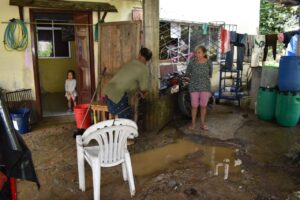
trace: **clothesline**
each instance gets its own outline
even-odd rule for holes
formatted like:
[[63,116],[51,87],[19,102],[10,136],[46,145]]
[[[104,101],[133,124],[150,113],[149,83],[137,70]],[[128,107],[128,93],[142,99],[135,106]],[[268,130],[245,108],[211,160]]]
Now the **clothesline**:
[[[57,25],[72,26],[95,26],[98,24],[91,24],[75,23],[58,23],[52,22],[54,23],[50,22],[23,22],[26,24],[41,25]],[[1,23],[3,24],[7,24],[11,22],[7,22],[3,21]]]

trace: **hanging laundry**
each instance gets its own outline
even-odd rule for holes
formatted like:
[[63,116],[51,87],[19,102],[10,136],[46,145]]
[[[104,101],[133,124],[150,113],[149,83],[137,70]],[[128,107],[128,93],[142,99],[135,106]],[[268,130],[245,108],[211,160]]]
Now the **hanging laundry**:
[[256,35],[254,41],[254,46],[251,57],[251,67],[255,67],[259,66],[260,60],[261,56],[262,57],[264,46],[265,48],[265,35]]
[[254,46],[254,44],[255,36],[253,35],[247,35],[247,40],[245,48],[245,56],[244,60],[247,62],[250,62],[251,61],[251,57]]
[[236,31],[230,31],[230,41],[231,43],[235,43],[237,39],[237,35]]
[[176,23],[171,23],[170,34],[171,38],[180,38],[181,36],[181,28],[180,24]]
[[[236,65],[238,70],[243,70],[243,65],[245,53],[245,47],[243,46],[236,46],[237,50],[237,54],[236,61],[237,65]],[[228,70],[232,70],[233,64],[234,55],[235,49],[235,47],[232,43],[231,45],[231,49],[230,51],[226,53],[225,64],[225,68]]]
[[247,34],[241,34],[237,33],[234,31],[230,31],[230,42],[231,46],[230,47],[230,51],[229,51],[226,53],[225,66],[226,69],[231,70],[233,66],[234,50],[235,45],[237,48],[237,69],[239,70],[243,70],[243,64],[245,53],[246,35]]
[[262,48],[263,49],[265,45],[265,35],[256,35],[255,37],[254,44],[254,48]]
[[276,60],[277,46],[277,42],[278,38],[277,34],[269,34],[271,35],[266,35],[265,40],[266,41],[265,44],[264,52],[263,61],[267,61],[266,60],[268,53],[268,47],[270,46],[272,47],[272,51],[274,60]]
[[207,35],[208,31],[208,25],[209,24],[206,23],[202,24],[202,31],[203,35]]
[[293,36],[290,41],[287,48],[287,52],[286,55],[289,56],[297,56],[297,50],[298,38],[298,34],[297,34]]
[[291,38],[296,34],[298,34],[298,31],[289,31],[291,32],[287,32],[283,33],[284,37],[283,35],[284,38],[283,43],[284,43],[284,47],[286,48],[290,42]]
[[246,46],[247,42],[247,34],[237,34],[238,38],[238,42],[237,40],[238,44],[242,44],[242,45]]
[[223,28],[221,30],[221,53],[223,54],[228,52],[229,50],[230,52],[230,32],[227,30]]

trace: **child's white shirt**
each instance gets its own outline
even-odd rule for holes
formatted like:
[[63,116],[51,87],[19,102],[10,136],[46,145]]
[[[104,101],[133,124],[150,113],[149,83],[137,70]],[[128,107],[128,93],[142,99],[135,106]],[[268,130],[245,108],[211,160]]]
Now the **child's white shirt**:
[[73,79],[69,80],[71,79],[66,79],[65,84],[65,86],[66,96],[68,91],[72,96],[77,96],[76,87],[76,79]]

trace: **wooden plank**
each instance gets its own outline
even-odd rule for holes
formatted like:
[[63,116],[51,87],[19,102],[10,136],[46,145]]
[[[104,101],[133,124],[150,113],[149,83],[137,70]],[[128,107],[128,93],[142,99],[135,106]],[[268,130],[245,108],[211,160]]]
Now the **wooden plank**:
[[107,68],[107,73],[103,80],[101,90],[103,96],[103,89],[108,82],[113,76],[120,68],[123,64],[137,57],[141,44],[140,36],[141,24],[140,22],[113,22],[107,23],[100,24],[99,32],[101,36],[100,40],[99,51],[99,72],[105,67]]
[[112,5],[108,3],[93,2],[73,1],[67,1],[47,0],[10,0],[10,5],[20,6],[25,7],[25,6],[29,7],[48,8],[52,8],[59,9],[87,11],[95,11],[114,12],[118,12],[118,11],[115,6]]

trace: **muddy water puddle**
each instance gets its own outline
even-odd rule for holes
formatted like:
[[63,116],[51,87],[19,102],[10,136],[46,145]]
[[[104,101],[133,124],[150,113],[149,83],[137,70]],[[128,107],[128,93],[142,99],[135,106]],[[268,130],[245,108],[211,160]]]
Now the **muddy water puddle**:
[[[218,163],[223,163],[226,158],[230,167],[230,172],[239,171],[239,167],[234,167],[235,160],[237,160],[235,157],[235,149],[233,148],[217,146],[211,146],[203,144],[198,144],[192,141],[184,139],[180,139],[175,143],[167,145],[163,147],[132,155],[133,171],[136,176],[144,176],[149,175],[156,172],[165,170],[169,167],[171,163],[184,159],[187,155],[198,152],[201,157],[200,162],[209,166],[212,171],[215,172],[215,168]],[[236,162],[236,164],[240,165],[241,161]],[[219,174],[223,174],[221,170]]]

